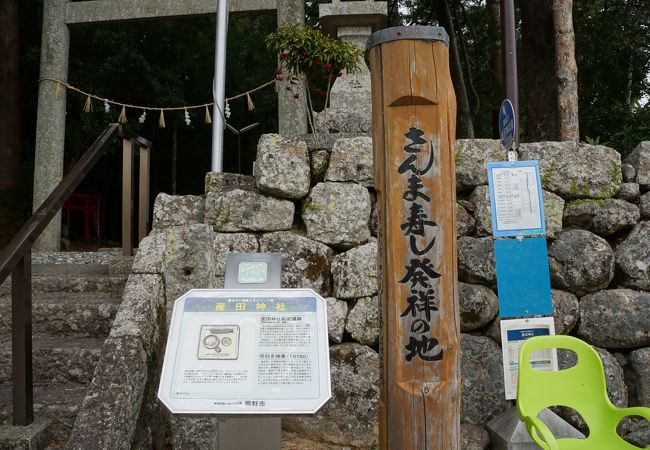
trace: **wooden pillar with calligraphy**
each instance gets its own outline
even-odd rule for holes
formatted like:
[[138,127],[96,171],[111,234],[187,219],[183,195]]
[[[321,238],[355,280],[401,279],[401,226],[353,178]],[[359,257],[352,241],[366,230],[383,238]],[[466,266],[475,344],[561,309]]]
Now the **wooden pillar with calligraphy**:
[[376,189],[380,214],[380,289],[381,333],[380,342],[382,381],[380,404],[380,447],[385,450],[458,450],[460,430],[460,334],[457,285],[455,158],[454,154],[456,103],[449,70],[448,35],[442,27],[397,27],[374,32],[369,41],[372,88],[372,122]]

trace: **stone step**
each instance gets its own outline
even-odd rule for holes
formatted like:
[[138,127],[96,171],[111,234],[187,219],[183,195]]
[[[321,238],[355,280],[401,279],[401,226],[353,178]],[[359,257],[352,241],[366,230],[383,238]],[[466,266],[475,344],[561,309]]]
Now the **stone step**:
[[32,264],[32,274],[35,276],[44,276],[61,275],[65,276],[84,275],[109,275],[110,266],[107,264],[82,264],[70,263],[64,264],[47,263],[43,264]]
[[[33,372],[33,379],[35,384],[72,382],[79,383],[88,383],[92,378],[94,370],[101,353],[101,349],[104,339],[74,338],[62,338],[45,335],[34,335],[32,348]],[[12,367],[11,340],[8,336],[0,340],[0,383],[9,383],[12,378]]]
[[[33,294],[63,292],[69,293],[86,292],[94,292],[113,293],[121,297],[128,275],[111,275],[111,276],[87,274],[82,275],[57,275],[53,276],[45,275],[32,275],[32,290]],[[0,296],[6,296],[11,294],[11,277],[8,277],[0,286]]]
[[[86,385],[73,383],[61,383],[48,385],[34,385],[34,420],[49,419],[51,422],[51,441],[46,448],[60,448],[67,439],[74,424],[75,419],[86,393]],[[0,386],[0,424],[7,425],[12,425],[12,386],[3,382]]]
[[[109,333],[113,320],[122,299],[114,294],[100,293],[93,294],[83,293],[74,293],[69,294],[38,296],[32,300],[32,328],[34,333],[67,336],[104,337]],[[11,299],[5,296],[0,298],[0,337],[11,335]]]

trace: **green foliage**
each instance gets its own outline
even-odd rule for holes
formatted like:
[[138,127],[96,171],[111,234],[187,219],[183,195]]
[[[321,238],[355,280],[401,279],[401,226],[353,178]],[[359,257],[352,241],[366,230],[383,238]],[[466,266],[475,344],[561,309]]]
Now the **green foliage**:
[[574,22],[576,41],[576,57],[578,66],[580,123],[581,134],[585,136],[599,136],[601,142],[605,141],[625,156],[641,141],[650,138],[650,103],[641,104],[640,99],[650,94],[650,86],[646,77],[650,70],[650,11],[647,0],[630,0],[619,2],[603,0],[574,0]]
[[589,136],[585,136],[585,142],[590,145],[604,145],[602,146],[608,145],[608,142],[600,142],[600,136],[595,137],[597,138],[592,138]]
[[549,168],[541,177],[541,185],[545,187],[550,180],[557,167],[557,161],[553,160]]
[[364,54],[354,44],[334,39],[311,27],[305,27],[289,23],[280,27],[266,37],[266,44],[269,49],[279,53],[280,66],[276,70],[276,80],[285,80],[285,89],[292,92],[295,99],[300,99],[306,90],[307,95],[302,100],[307,102],[307,106],[312,132],[317,133],[313,111],[316,109],[314,105],[313,96],[317,96],[324,100],[323,106],[327,105],[332,84],[336,78],[342,76],[343,72],[356,73],[360,72],[359,62]]
[[358,62],[362,55],[361,50],[353,44],[334,39],[311,27],[304,27],[289,23],[280,27],[266,37],[266,42],[269,49],[280,53],[280,69],[287,69],[291,75],[305,74],[308,78],[314,76],[320,76],[331,77],[337,75],[344,70],[350,73],[356,73],[360,70]]

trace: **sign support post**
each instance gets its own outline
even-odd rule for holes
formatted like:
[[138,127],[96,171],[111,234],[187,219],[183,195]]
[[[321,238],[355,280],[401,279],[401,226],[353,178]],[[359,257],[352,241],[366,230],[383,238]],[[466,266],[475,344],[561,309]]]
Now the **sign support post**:
[[[499,300],[499,311],[503,357],[505,399],[516,399],[519,348],[524,340],[536,335],[554,334],[554,327],[545,234],[546,230],[539,165],[537,161],[518,161],[516,150],[518,138],[516,108],[506,95],[499,112],[499,131],[502,145],[508,152],[508,161],[487,163]],[[489,422],[486,427],[490,434],[492,449],[497,450],[523,450],[536,447],[518,416],[514,406]],[[556,436],[581,438],[581,434],[552,411],[546,410],[541,418]],[[536,354],[535,363],[540,370],[557,370],[557,359],[554,351],[547,351]],[[515,72],[515,99],[516,95],[516,76]]]
[[[218,422],[218,429],[219,449],[246,450],[262,449],[281,450],[281,416],[271,416],[261,417],[232,417],[220,418]],[[264,270],[266,280],[262,283],[264,288],[273,289],[281,289],[281,255],[277,254],[231,254],[227,257],[224,289],[242,289],[247,287],[246,280],[238,276],[240,264],[245,263],[261,263],[263,268],[268,261],[269,274]],[[258,286],[261,280],[254,280]]]
[[448,34],[440,27],[396,27],[375,32],[369,40],[372,89],[372,120],[375,176],[380,212],[380,307],[381,321],[380,350],[382,383],[380,401],[380,449],[399,449],[459,450],[460,432],[460,336],[457,285],[456,243],[455,163],[454,154],[456,103],[449,71]]

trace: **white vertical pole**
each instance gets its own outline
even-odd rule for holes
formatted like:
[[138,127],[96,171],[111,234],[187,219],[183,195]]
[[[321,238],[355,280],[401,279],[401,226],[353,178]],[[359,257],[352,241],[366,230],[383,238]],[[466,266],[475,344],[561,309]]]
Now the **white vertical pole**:
[[214,100],[213,117],[212,154],[211,170],[214,172],[223,172],[223,137],[225,126],[225,119],[223,115],[225,98],[225,79],[226,57],[226,50],[228,19],[229,10],[228,5],[228,0],[216,0],[216,31],[215,54],[215,74],[213,84],[213,96]]

